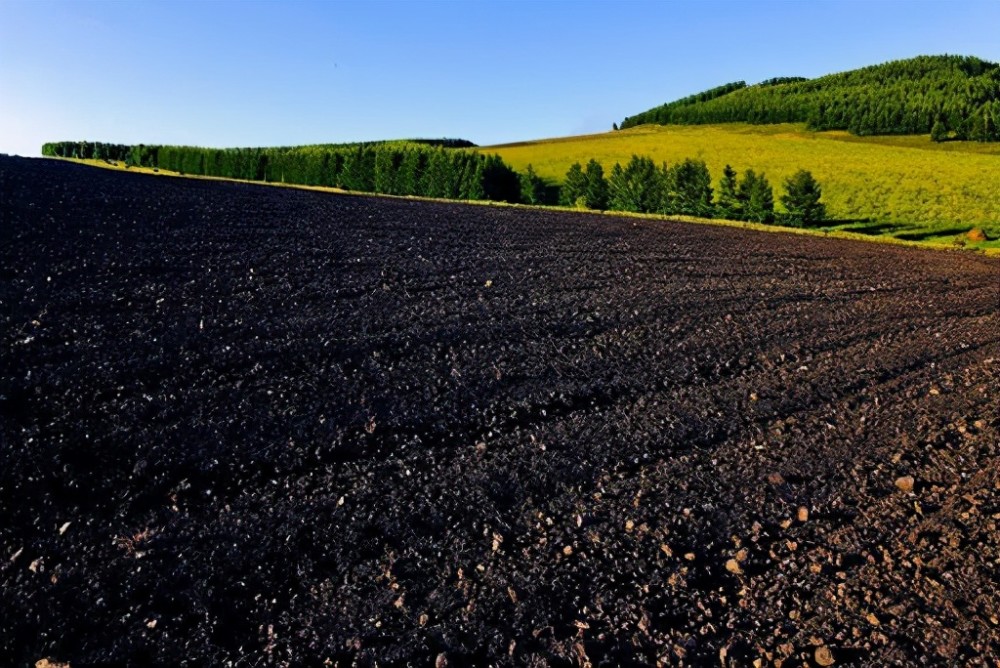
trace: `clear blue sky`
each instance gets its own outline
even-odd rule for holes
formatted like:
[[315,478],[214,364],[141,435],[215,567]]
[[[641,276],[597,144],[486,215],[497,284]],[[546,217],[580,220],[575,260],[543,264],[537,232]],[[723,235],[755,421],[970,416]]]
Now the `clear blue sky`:
[[0,0],[0,152],[37,156],[43,141],[84,139],[126,143],[168,143],[213,146],[285,145],[411,137],[459,137],[486,144],[607,130],[625,116],[675,98],[734,80],[758,81],[775,76],[813,76],[921,54],[956,53],[1000,61],[1000,0],[839,0],[643,2],[497,1],[322,2],[218,0],[176,2]]

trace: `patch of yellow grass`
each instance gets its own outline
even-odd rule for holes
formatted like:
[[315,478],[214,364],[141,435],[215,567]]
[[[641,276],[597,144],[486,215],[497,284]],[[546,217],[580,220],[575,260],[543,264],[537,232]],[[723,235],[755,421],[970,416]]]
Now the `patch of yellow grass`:
[[920,228],[981,227],[994,239],[1000,235],[1000,145],[965,142],[931,143],[927,137],[855,137],[845,132],[810,132],[801,124],[761,125],[729,124],[692,126],[645,126],[614,132],[486,147],[477,150],[498,154],[519,172],[531,164],[540,176],[561,183],[570,164],[596,158],[609,171],[614,162],[626,163],[633,154],[649,156],[656,162],[673,163],[690,157],[705,160],[717,184],[726,163],[742,173],[746,168],[765,173],[774,188],[777,199],[785,179],[801,168],[811,171],[823,187],[823,200],[832,219],[872,219]]

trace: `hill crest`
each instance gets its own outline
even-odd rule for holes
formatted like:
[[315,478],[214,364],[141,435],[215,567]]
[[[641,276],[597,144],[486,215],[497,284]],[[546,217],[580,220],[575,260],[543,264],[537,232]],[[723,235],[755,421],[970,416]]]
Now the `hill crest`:
[[711,124],[737,122],[757,124],[804,123],[817,130],[846,130],[858,135],[896,135],[932,133],[935,140],[962,139],[981,141],[1000,141],[1000,64],[972,56],[940,55],[898,60],[810,79],[798,77],[778,77],[753,85],[738,81],[670,102],[626,118],[620,123],[623,129],[644,124]]

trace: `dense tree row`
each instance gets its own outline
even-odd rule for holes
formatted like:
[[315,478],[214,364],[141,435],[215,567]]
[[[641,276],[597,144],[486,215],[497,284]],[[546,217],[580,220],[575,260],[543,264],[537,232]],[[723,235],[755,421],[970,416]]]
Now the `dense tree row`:
[[57,142],[43,145],[42,154],[48,156],[114,160],[188,174],[306,185],[337,187],[358,191],[459,199],[485,199],[516,202],[521,201],[522,186],[520,176],[497,156],[449,149],[417,142],[389,142],[366,144],[273,148],[217,149],[177,146],[132,146],[86,142]]
[[731,84],[654,108],[625,119],[620,126],[626,128],[644,124],[701,124],[739,122],[761,124],[804,121],[816,130],[843,129],[859,135],[932,133],[936,141],[953,138],[981,141],[1000,141],[1000,65],[972,57],[950,56],[922,56],[808,80],[795,77],[772,79],[754,86]]
[[802,226],[814,225],[826,219],[825,207],[819,201],[822,195],[820,186],[808,171],[801,170],[785,182],[785,194],[780,199],[787,212],[776,216],[773,189],[765,176],[748,169],[740,180],[737,173],[728,164],[719,183],[718,197],[713,199],[712,179],[705,163],[700,160],[688,159],[671,166],[664,164],[658,166],[648,157],[634,155],[626,165],[615,164],[606,180],[601,165],[592,159],[584,169],[578,162],[568,169],[562,191],[562,202],[568,205],[596,209],[692,216]]
[[[649,157],[635,156],[624,166],[616,163],[606,178],[602,165],[592,158],[585,167],[577,163],[571,166],[561,187],[552,186],[539,177],[530,164],[520,175],[504,163],[499,156],[405,142],[283,148],[220,149],[174,146],[134,146],[88,142],[45,143],[42,155],[118,161],[188,174],[294,184],[338,187],[355,191],[454,199],[491,200],[537,204],[560,203],[581,208],[733,219],[768,223],[775,221],[773,189],[764,175],[747,170],[741,179],[727,164],[714,201],[711,175],[704,161],[688,159],[671,166],[655,164]],[[825,211],[819,201],[821,190],[808,172],[800,172],[786,182],[787,194],[781,199],[787,211],[778,222],[796,225],[810,225],[825,219]]]

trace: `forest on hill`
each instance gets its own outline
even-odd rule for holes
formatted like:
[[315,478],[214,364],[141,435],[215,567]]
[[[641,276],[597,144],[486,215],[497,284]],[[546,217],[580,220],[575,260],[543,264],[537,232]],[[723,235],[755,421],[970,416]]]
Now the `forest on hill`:
[[978,141],[1000,141],[1000,64],[968,56],[918,56],[809,80],[798,77],[780,77],[750,86],[742,81],[731,83],[668,103],[624,119],[621,125],[623,129],[645,124],[712,124],[736,122],[763,124],[805,122],[814,130],[847,130],[857,135],[904,134],[931,134],[934,140],[960,139]]

